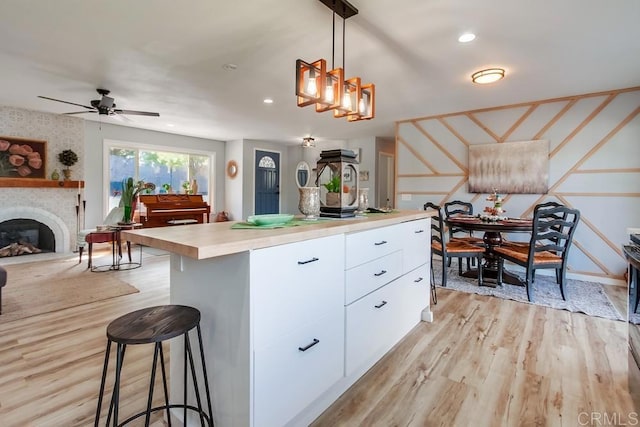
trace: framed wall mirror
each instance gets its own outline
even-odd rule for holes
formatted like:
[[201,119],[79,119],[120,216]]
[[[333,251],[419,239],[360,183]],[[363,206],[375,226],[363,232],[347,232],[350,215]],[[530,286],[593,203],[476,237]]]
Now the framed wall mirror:
[[235,178],[238,172],[238,166],[236,161],[234,160],[230,160],[227,165],[227,174],[229,178]]
[[298,187],[306,187],[308,184],[310,179],[311,169],[308,163],[304,161],[300,161],[296,166],[295,175],[296,183]]

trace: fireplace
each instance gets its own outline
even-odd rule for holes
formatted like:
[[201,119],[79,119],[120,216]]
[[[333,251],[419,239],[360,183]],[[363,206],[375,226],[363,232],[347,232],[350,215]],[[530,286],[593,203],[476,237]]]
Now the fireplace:
[[23,206],[0,209],[0,249],[19,241],[36,246],[43,252],[53,252],[62,253],[69,252],[70,242],[70,234],[69,229],[61,218],[49,211],[39,208]]
[[55,238],[51,229],[46,225],[36,220],[19,218],[0,222],[0,257],[21,255],[45,252],[55,252]]

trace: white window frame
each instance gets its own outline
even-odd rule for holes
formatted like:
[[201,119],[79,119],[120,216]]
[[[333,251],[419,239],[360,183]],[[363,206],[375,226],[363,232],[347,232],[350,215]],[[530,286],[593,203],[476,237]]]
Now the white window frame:
[[[216,212],[214,208],[216,183],[215,182],[215,161],[216,153],[212,151],[198,150],[197,149],[185,148],[178,149],[174,147],[118,140],[104,139],[103,144],[103,183],[110,183],[110,174],[109,176],[110,165],[109,161],[110,157],[110,152],[112,148],[139,150],[170,152],[180,154],[192,154],[208,156],[210,164],[209,179],[209,204],[212,212]],[[103,185],[103,218],[108,214],[109,200],[109,185]],[[137,177],[139,173],[139,161],[135,162],[135,173]],[[138,153],[136,153],[136,158],[138,157]]]

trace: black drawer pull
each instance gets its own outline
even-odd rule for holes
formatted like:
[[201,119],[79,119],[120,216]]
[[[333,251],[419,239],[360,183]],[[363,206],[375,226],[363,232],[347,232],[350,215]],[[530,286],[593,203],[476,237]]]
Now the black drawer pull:
[[298,261],[298,264],[301,265],[302,265],[314,262],[319,261],[319,258],[315,257],[312,258],[312,259],[304,261]]
[[386,270],[382,270],[378,273],[374,273],[374,276],[378,277],[383,275],[387,273],[387,271]]
[[383,300],[379,305],[375,305],[374,307],[379,309],[380,308],[386,305],[387,303],[388,302]]
[[421,277],[417,278],[419,279],[414,280],[414,283],[418,283],[422,281],[424,279]]
[[423,233],[424,231],[425,230],[422,229],[414,231],[415,234]]
[[311,348],[312,347],[319,343],[319,340],[314,338],[312,342],[311,343],[304,347],[299,347],[298,350],[304,352]]
[[388,243],[387,241],[383,240],[384,241],[374,243],[374,245],[378,246],[383,245]]

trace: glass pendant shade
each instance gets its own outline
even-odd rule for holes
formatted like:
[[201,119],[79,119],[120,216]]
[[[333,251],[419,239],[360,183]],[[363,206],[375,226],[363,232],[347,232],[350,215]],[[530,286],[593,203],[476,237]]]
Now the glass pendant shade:
[[320,102],[325,94],[326,74],[326,62],[323,58],[311,63],[298,59],[296,62],[296,84],[297,106],[302,107]]

